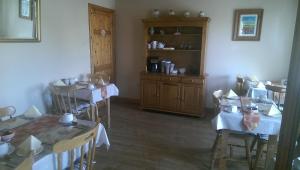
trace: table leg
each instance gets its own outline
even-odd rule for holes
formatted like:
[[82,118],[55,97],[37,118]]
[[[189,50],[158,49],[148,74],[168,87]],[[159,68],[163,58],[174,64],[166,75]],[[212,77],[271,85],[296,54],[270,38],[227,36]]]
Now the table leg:
[[110,117],[110,98],[107,98],[107,107],[108,121],[108,129],[110,129],[110,120],[111,122]]
[[266,156],[265,169],[268,170],[274,169],[274,157],[276,152],[277,146],[277,135],[269,135],[269,137],[267,147],[267,152]]
[[222,131],[221,140],[220,142],[221,144],[220,156],[219,169],[224,170],[228,169],[227,168],[226,162],[227,160],[226,161],[227,148],[228,142],[227,144],[228,136],[228,132],[225,130]]

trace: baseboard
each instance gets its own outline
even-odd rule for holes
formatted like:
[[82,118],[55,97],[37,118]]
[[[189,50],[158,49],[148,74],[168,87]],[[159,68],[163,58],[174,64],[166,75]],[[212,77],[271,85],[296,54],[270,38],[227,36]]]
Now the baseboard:
[[140,100],[135,98],[130,98],[117,96],[115,98],[114,96],[111,100],[112,102],[119,103],[134,104],[140,104]]

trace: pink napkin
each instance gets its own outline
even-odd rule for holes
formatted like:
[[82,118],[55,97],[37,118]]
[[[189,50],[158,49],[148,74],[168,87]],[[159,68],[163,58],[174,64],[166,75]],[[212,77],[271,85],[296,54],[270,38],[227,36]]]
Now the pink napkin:
[[255,129],[258,125],[260,121],[260,115],[258,113],[251,111],[244,111],[243,114],[244,112],[243,117],[243,124],[246,129],[246,130],[250,131]]

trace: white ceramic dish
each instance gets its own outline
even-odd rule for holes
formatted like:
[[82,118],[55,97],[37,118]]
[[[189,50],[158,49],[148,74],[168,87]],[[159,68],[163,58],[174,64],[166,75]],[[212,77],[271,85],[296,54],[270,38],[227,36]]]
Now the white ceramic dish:
[[74,116],[73,120],[68,122],[65,122],[62,116],[59,120],[59,123],[66,124],[74,124],[72,123],[77,122],[77,118]]
[[8,143],[8,148],[9,146],[8,152],[4,155],[1,156],[0,154],[0,158],[1,158],[8,155],[12,154],[15,150],[15,148],[12,144]]

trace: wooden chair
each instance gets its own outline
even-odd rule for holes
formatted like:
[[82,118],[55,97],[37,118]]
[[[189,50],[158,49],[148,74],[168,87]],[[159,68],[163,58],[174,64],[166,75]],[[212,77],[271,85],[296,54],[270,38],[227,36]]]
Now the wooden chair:
[[[241,147],[245,148],[245,152],[247,161],[250,167],[251,161],[250,141],[253,137],[253,136],[249,134],[245,133],[236,132],[234,131],[226,130],[226,140],[229,140],[224,143],[228,144],[230,150],[229,157],[231,160],[233,156],[233,147]],[[223,136],[225,132],[223,130],[219,130],[218,132],[217,130],[217,135],[212,148],[213,153],[211,163],[211,169],[214,169],[215,160],[216,160],[219,155],[218,155],[222,149],[221,146],[224,141],[222,141],[222,134]],[[218,91],[214,91],[213,94],[214,110],[218,112],[214,113],[217,114],[221,111],[220,101],[223,94],[223,91],[221,90],[216,90]],[[231,142],[229,141],[233,138],[243,140],[245,145],[240,145],[234,144]],[[227,151],[227,150],[228,149],[224,150]]]
[[16,110],[14,106],[9,106],[1,108],[0,109],[0,119],[4,117],[8,117],[13,118],[11,117],[15,114]]
[[[263,169],[274,169],[275,163],[275,159],[277,151],[277,135],[270,135],[268,139],[265,139],[259,138],[257,142],[257,148],[256,153],[254,157],[252,157],[251,164],[251,168],[252,170]],[[263,153],[265,153],[265,159],[262,159]],[[262,162],[262,166],[260,166],[260,161]]]
[[236,93],[240,96],[244,96],[246,92],[245,91],[244,87],[245,79],[242,77],[237,77],[236,82]]
[[57,112],[62,114],[65,113],[73,113],[78,115],[79,114],[86,111],[86,107],[87,109],[89,107],[89,103],[85,101],[83,101],[77,100],[76,95],[75,95],[77,90],[78,90],[76,85],[60,86],[58,86],[51,84],[50,87],[53,97],[53,102]]
[[[110,83],[111,78],[110,78],[109,74],[108,74],[104,71],[100,72],[97,72],[93,74],[90,75],[90,80],[94,85],[95,83],[96,87],[102,87]],[[97,105],[98,109],[99,108],[103,106],[109,107],[107,108],[110,109],[110,100],[109,98],[106,100],[101,101],[103,102],[98,102]],[[110,110],[108,110],[107,115],[108,128],[110,128],[111,117],[110,114]]]
[[14,169],[16,170],[32,170],[32,166],[34,161],[33,159],[33,155],[31,152],[28,157],[19,165],[17,165],[19,166]]
[[88,119],[91,121],[98,123],[96,124],[100,123],[100,119],[101,120],[99,116],[98,108],[97,104],[91,104],[89,108],[87,110]]
[[[69,166],[70,170],[74,170],[74,162],[75,156],[74,151],[75,149],[80,147],[80,163],[79,161],[80,170],[82,170],[84,165],[84,161],[85,159],[87,164],[86,170],[91,170],[92,168],[95,153],[96,143],[96,138],[98,131],[99,127],[99,124],[91,130],[81,135],[75,137],[71,139],[65,140],[60,141],[53,146],[53,152],[57,154],[57,162],[58,170],[62,170],[62,153],[64,152],[68,152],[69,156],[68,157]],[[85,147],[89,147],[87,153],[85,153]]]
[[284,103],[285,94],[286,92],[286,88],[285,86],[277,85],[266,85],[267,93],[268,98],[269,96],[270,91],[272,94],[272,99],[276,104],[279,110],[282,111],[283,111],[283,107],[280,107],[283,105],[280,103]]

